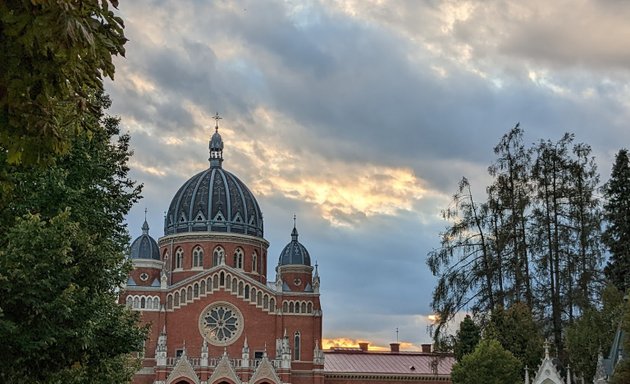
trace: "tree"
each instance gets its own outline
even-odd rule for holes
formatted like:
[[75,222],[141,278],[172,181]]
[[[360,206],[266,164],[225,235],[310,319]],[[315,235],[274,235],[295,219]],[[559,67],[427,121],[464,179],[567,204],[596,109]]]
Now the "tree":
[[592,382],[595,373],[597,360],[593,358],[601,352],[605,354],[609,351],[623,307],[622,295],[613,284],[603,290],[601,300],[602,308],[593,307],[586,309],[575,322],[567,327],[566,334],[566,343],[571,366],[574,372],[581,374],[588,383]]
[[536,367],[540,362],[543,352],[543,344],[544,340],[539,327],[534,320],[531,310],[525,303],[517,302],[512,305],[507,309],[500,307],[495,308],[492,312],[490,317],[490,321],[486,329],[485,335],[495,339],[501,343],[502,347],[511,352],[519,361],[522,367]]
[[460,324],[460,327],[455,337],[454,350],[454,354],[457,361],[461,361],[464,356],[474,351],[481,338],[481,331],[469,315],[466,315],[464,319]]
[[2,66],[0,73],[0,148],[7,153],[5,160],[12,164],[47,164],[54,161],[57,155],[67,153],[73,137],[82,132],[91,132],[92,126],[83,118],[87,115],[98,113],[99,107],[91,95],[103,90],[102,77],[114,77],[113,55],[124,55],[123,21],[111,11],[110,5],[117,6],[118,0],[95,0],[71,1],[63,0],[41,1],[8,0],[0,2],[0,62]]
[[474,200],[469,182],[466,178],[462,178],[459,185],[458,192],[454,195],[451,207],[442,212],[444,219],[454,221],[441,235],[441,248],[429,252],[427,260],[427,264],[434,275],[439,277],[438,283],[433,292],[431,304],[439,319],[434,335],[437,340],[442,329],[458,311],[470,305],[474,312],[493,308],[495,304],[495,295],[493,287],[496,281],[488,236],[486,219],[487,207],[479,204]]
[[[498,156],[497,160],[488,168],[489,174],[495,178],[494,183],[488,188],[489,204],[494,207],[495,238],[501,240],[504,244],[499,251],[501,260],[499,266],[503,269],[503,264],[507,261],[506,269],[513,284],[510,296],[510,302],[525,301],[531,308],[533,304],[533,294],[529,266],[530,262],[527,237],[528,209],[530,205],[531,193],[530,178],[531,158],[530,151],[526,150],[523,143],[523,131],[518,124],[503,137],[494,149],[494,153]],[[506,292],[502,285],[501,293]],[[506,304],[501,300],[500,305]]]
[[605,269],[606,278],[623,292],[630,289],[630,280],[628,272],[630,268],[630,163],[627,149],[621,149],[616,156],[612,171],[611,177],[604,187],[604,195],[607,201],[604,205],[604,216],[607,224],[603,234],[603,241],[610,251],[610,257]]
[[[140,195],[140,188],[128,178],[129,136],[119,134],[118,120],[101,114],[90,117],[92,136],[85,132],[72,139],[69,152],[56,158],[55,164],[47,168],[19,166],[10,167],[8,174],[12,186],[9,202],[0,206],[0,339],[3,343],[0,353],[0,382],[23,382],[120,383],[129,381],[134,367],[129,353],[141,351],[146,330],[138,327],[136,315],[117,303],[117,290],[125,280],[128,270],[125,254],[130,240],[122,219]],[[93,102],[101,108],[109,107],[109,99],[96,96]],[[0,157],[8,156],[6,152],[1,152]]]
[[512,384],[521,382],[521,377],[520,362],[510,352],[505,350],[497,340],[489,339],[484,339],[478,345],[472,353],[464,356],[462,360],[454,365],[451,374],[453,384],[476,384],[480,383],[491,384]]

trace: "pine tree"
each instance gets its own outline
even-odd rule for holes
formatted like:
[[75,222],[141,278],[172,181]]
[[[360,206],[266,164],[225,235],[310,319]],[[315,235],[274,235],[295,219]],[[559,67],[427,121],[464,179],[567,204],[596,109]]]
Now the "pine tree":
[[457,361],[461,361],[464,356],[474,351],[481,338],[481,331],[469,315],[466,315],[464,319],[460,324],[460,327],[456,334],[453,351]]
[[607,224],[603,234],[603,240],[610,252],[610,257],[605,269],[605,274],[608,280],[623,292],[630,288],[630,169],[630,163],[627,149],[621,149],[617,154],[610,178],[604,188],[604,195],[606,199],[604,206],[604,217]]

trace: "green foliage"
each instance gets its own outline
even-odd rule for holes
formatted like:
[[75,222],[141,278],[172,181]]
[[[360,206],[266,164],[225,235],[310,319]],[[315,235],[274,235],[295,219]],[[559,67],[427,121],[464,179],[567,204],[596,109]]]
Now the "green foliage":
[[481,338],[481,331],[469,315],[466,315],[464,319],[460,324],[460,327],[455,337],[454,350],[454,354],[457,361],[461,361],[464,356],[474,351]]
[[[119,135],[118,120],[96,114],[86,121],[93,127],[91,137],[84,133],[72,139],[69,151],[47,168],[8,165],[2,162],[13,188],[0,198],[0,331],[3,346],[0,350],[0,382],[57,383],[127,382],[136,367],[129,353],[141,351],[146,331],[137,326],[137,316],[117,303],[117,288],[125,281],[128,268],[125,259],[129,238],[123,222],[124,216],[139,196],[140,190],[128,177],[129,135]],[[98,97],[93,101],[101,108],[109,105],[108,98]]]
[[604,207],[604,213],[607,223],[602,239],[610,251],[610,258],[605,270],[606,278],[623,292],[630,288],[630,247],[630,196],[630,162],[627,149],[621,149],[617,154],[610,179],[604,187],[604,193],[606,200]]
[[490,337],[499,341],[504,348],[512,353],[519,361],[523,369],[525,366],[532,367],[536,367],[540,362],[543,355],[543,345],[544,339],[541,334],[540,328],[535,322],[531,311],[525,303],[518,302],[510,306],[507,310],[502,307],[499,307],[492,311],[489,324],[486,330],[486,337]]
[[[534,312],[536,323],[546,336],[553,336],[555,346],[562,361],[566,358],[563,343],[564,328],[575,320],[581,313],[595,304],[601,285],[602,248],[601,243],[601,205],[596,193],[599,177],[589,145],[574,142],[574,136],[566,133],[559,141],[541,140],[528,148],[523,143],[523,132],[518,125],[501,138],[494,150],[498,159],[488,168],[493,181],[486,189],[487,199],[473,199],[469,182],[464,177],[450,207],[442,213],[449,226],[440,235],[440,247],[428,253],[427,263],[432,273],[438,277],[431,304],[440,321],[434,329],[434,338],[440,338],[439,334],[458,311],[465,310],[484,318],[497,308],[522,303],[526,304],[524,313],[529,319]],[[512,350],[523,362],[531,362],[540,354],[521,350],[535,347],[516,346],[526,340],[502,341],[505,347]],[[504,331],[514,333],[514,337],[521,338],[518,329],[507,327]]]
[[623,307],[622,295],[612,284],[603,291],[601,300],[603,304],[601,308],[592,307],[585,311],[580,318],[568,327],[566,333],[566,343],[571,366],[574,372],[581,373],[587,382],[592,382],[595,373],[597,361],[595,357],[601,352],[605,355],[609,351]]
[[2,66],[0,73],[0,147],[8,152],[5,160],[12,164],[47,164],[54,161],[55,157],[68,151],[73,137],[83,132],[91,133],[92,126],[84,120],[85,116],[97,113],[99,107],[90,96],[94,91],[103,91],[103,76],[114,78],[112,55],[124,55],[123,21],[112,12],[110,5],[117,6],[118,0],[57,0],[41,1],[7,0],[0,2],[0,60]]
[[484,339],[478,345],[472,353],[464,356],[462,360],[454,365],[451,376],[453,384],[515,384],[521,382],[521,377],[520,362],[509,351],[505,350],[497,340],[489,339]]

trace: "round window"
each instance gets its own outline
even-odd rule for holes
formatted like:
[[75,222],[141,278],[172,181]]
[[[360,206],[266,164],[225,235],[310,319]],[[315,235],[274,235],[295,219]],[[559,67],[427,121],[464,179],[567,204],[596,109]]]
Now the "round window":
[[199,330],[203,337],[211,344],[217,346],[225,346],[231,344],[241,335],[243,328],[243,317],[239,310],[231,304],[226,302],[216,302],[205,308],[200,315],[199,324]]

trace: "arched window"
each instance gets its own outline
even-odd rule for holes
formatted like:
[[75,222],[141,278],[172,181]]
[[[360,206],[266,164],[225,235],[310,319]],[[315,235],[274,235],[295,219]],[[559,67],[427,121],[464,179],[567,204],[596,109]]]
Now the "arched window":
[[242,249],[241,248],[237,248],[234,253],[234,267],[239,269],[243,269],[243,256],[244,254]]
[[174,298],[174,304],[175,306],[179,306],[180,302],[179,298],[179,294],[180,293],[176,292]]
[[254,272],[258,273],[258,257],[256,252],[254,250],[254,252],[252,255],[252,272]]
[[195,298],[199,297],[199,284],[195,283],[193,287],[193,297]]
[[269,303],[269,298],[267,294],[265,294],[263,298],[263,307],[264,309],[268,309]]
[[182,304],[186,303],[187,299],[186,291],[185,289],[181,289],[180,294],[180,303]]
[[243,296],[243,282],[241,282],[243,281],[239,282],[238,287],[238,294],[239,296]]
[[294,350],[293,357],[294,355],[294,360],[300,360],[301,356],[300,355],[300,346],[301,342],[300,337],[300,333],[298,330],[294,335]]
[[244,297],[245,299],[249,299],[250,289],[249,285],[245,285],[244,293]]
[[218,246],[214,249],[213,254],[213,266],[216,266],[221,264],[224,260],[225,251],[224,250],[221,246]]
[[126,302],[127,306],[131,308],[133,305],[133,298],[130,296],[129,295],[126,299]]
[[133,307],[133,308],[138,309],[140,306],[140,301],[138,297],[137,296],[134,298]]
[[295,308],[294,312],[296,313],[300,313],[300,303],[298,302],[295,303]]
[[221,271],[219,277],[219,285],[223,287],[224,285],[225,287],[225,276],[223,272],[224,271]]
[[251,290],[251,301],[254,302],[256,301],[256,290],[257,289],[253,288]]
[[184,253],[182,248],[177,248],[175,255],[175,269],[182,269],[183,267],[183,253]]
[[173,307],[173,296],[169,294],[167,298],[167,309],[172,309]]
[[258,291],[257,294],[257,298],[256,302],[258,306],[261,306],[262,304],[262,295],[261,291]]
[[202,267],[203,265],[203,254],[204,254],[203,250],[200,246],[196,246],[198,247],[195,247],[192,253],[193,265],[193,267]]
[[153,309],[158,310],[159,310],[160,306],[160,301],[158,297],[156,297],[155,299],[154,297]]
[[231,292],[233,293],[237,293],[237,279],[235,278],[232,279],[232,283]]
[[307,313],[312,313],[312,304],[310,301],[307,305]]
[[206,281],[204,280],[203,279],[200,283],[200,294],[203,295],[205,294],[206,286]]
[[192,301],[193,297],[193,290],[191,286],[188,286],[187,291],[187,301]]
[[306,303],[304,302],[302,302],[301,305],[301,313],[307,313],[306,307]]
[[275,311],[275,300],[276,299],[272,298],[270,300],[270,306],[269,304],[270,311]]
[[288,304],[285,300],[285,302],[283,302],[283,313],[288,313]]
[[289,305],[289,313],[294,313],[294,302],[290,302]]

